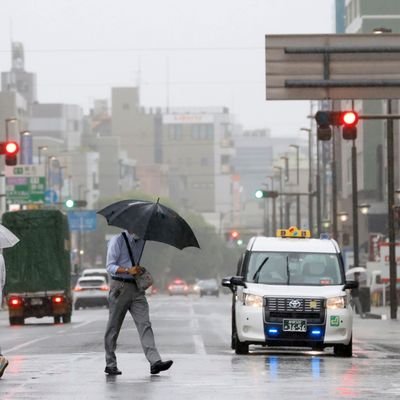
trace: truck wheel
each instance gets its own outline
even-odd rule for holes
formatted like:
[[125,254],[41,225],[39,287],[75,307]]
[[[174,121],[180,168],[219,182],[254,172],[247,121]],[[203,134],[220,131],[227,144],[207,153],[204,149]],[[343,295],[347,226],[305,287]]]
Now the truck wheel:
[[247,343],[243,342],[240,341],[236,333],[235,334],[235,353],[241,355],[248,354],[249,350],[249,346]]
[[61,316],[54,316],[54,322],[55,324],[59,324],[61,321]]
[[339,357],[343,357],[347,358],[352,357],[352,337],[348,345],[340,344],[334,345],[334,356]]
[[70,323],[71,321],[71,314],[65,314],[62,316],[62,320],[64,324],[66,323]]
[[22,317],[9,317],[9,321],[10,325],[24,325],[24,318]]

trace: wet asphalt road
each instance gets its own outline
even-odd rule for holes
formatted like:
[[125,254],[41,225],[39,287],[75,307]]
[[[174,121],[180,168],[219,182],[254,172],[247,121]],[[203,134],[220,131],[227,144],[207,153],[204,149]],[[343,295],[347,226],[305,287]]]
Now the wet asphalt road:
[[157,376],[150,376],[149,366],[141,350],[135,327],[131,319],[127,316],[120,337],[117,352],[119,367],[123,372],[122,376],[106,377],[104,373],[103,337],[107,316],[107,309],[90,309],[74,311],[71,324],[53,324],[51,319],[28,319],[25,326],[13,327],[8,326],[8,312],[0,311],[0,344],[10,363],[0,383],[0,400],[28,399],[55,400],[74,399],[134,399],[139,400],[166,399],[281,399],[400,399],[400,323],[396,321],[355,318],[354,343],[354,357],[350,359],[334,358],[330,349],[322,353],[302,351],[255,348],[249,356],[237,356],[230,348],[230,296],[200,298],[194,295],[186,298],[155,295],[149,299],[154,332],[159,350],[164,359],[174,359],[174,364],[170,370]]

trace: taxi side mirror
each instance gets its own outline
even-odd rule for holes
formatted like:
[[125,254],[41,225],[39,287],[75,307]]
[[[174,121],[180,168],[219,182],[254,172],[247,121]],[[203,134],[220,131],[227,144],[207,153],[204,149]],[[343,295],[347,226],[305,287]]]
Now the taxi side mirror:
[[245,281],[244,283],[244,278],[241,276],[232,276],[230,280],[231,284],[235,286],[241,286],[246,288],[247,287]]
[[354,280],[350,280],[346,281],[346,282],[344,286],[344,290],[347,289],[355,289],[359,287],[359,282]]
[[224,287],[232,288],[230,287],[232,287],[231,282],[231,277],[226,277],[222,279],[221,284]]
[[243,277],[239,276],[233,276],[231,277],[226,277],[222,279],[221,284],[222,286],[230,288],[232,291],[234,286],[240,286],[247,287],[244,281]]

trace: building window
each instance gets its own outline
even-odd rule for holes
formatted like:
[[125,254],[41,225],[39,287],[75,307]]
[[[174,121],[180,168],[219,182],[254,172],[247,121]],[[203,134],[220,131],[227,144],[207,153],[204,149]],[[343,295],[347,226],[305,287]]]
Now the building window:
[[197,140],[199,139],[199,125],[197,124],[192,124],[191,129],[191,133],[192,139]]
[[130,107],[129,103],[123,103],[122,108],[124,110],[129,110],[130,108]]
[[182,125],[178,124],[170,124],[168,130],[168,138],[171,140],[182,140]]
[[230,156],[228,155],[221,155],[221,164],[229,164],[230,162]]
[[92,185],[93,189],[98,189],[99,187],[99,185],[97,179],[97,175],[94,171],[92,174]]

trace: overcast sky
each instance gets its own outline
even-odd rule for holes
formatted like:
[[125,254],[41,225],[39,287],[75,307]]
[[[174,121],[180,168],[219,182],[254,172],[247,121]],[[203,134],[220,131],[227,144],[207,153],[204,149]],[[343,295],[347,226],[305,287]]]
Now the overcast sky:
[[0,71],[10,70],[10,40],[22,42],[25,49],[25,69],[37,73],[39,102],[80,104],[86,113],[96,98],[110,98],[111,86],[134,86],[140,83],[142,104],[146,107],[185,106],[228,106],[245,128],[270,128],[274,136],[297,136],[300,127],[310,125],[307,117],[310,107],[309,101],[265,101],[265,67],[264,36],[269,34],[333,33],[333,0],[0,0]]

